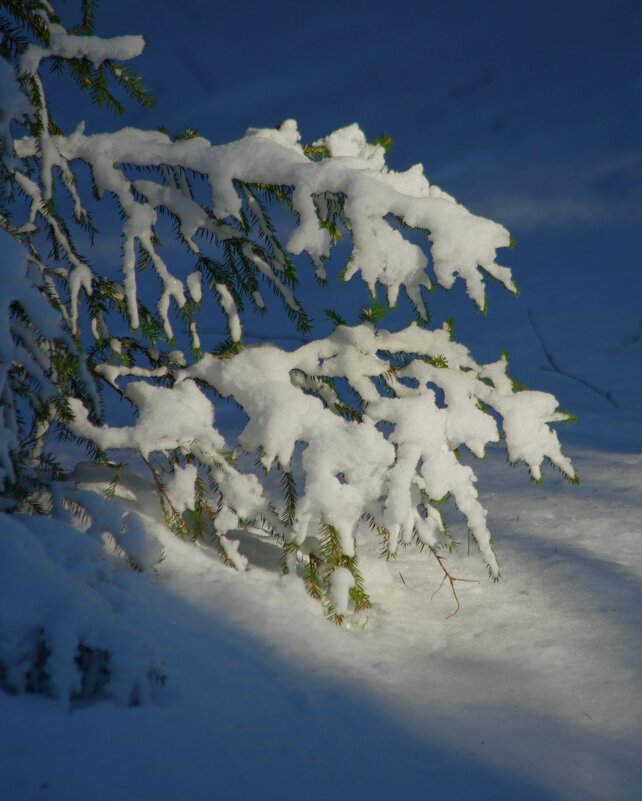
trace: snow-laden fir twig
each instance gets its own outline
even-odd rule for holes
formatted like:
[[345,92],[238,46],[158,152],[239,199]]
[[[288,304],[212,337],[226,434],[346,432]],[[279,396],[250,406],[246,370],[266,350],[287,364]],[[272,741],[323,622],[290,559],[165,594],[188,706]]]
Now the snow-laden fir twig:
[[[229,532],[253,524],[266,527],[284,544],[287,560],[308,559],[309,591],[324,599],[334,618],[369,605],[358,567],[354,532],[365,517],[383,537],[388,557],[413,540],[435,552],[449,538],[440,503],[449,497],[463,515],[493,578],[500,575],[473,469],[461,459],[462,448],[481,459],[488,444],[504,441],[510,462],[523,461],[537,482],[546,459],[574,481],[575,473],[549,424],[567,420],[551,394],[519,390],[507,374],[507,358],[481,365],[444,329],[428,330],[425,291],[437,283],[449,290],[460,277],[471,300],[484,311],[487,275],[516,292],[510,270],[497,263],[497,250],[511,243],[505,227],[473,214],[428,180],[420,164],[400,173],[387,168],[383,146],[370,142],[355,123],[306,146],[293,119],[273,129],[250,129],[238,141],[216,145],[191,130],[179,136],[125,127],[112,133],[87,134],[83,121],[67,136],[53,123],[41,70],[48,60],[76,65],[98,92],[103,69],[140,54],[142,38],[70,35],[44,3],[37,14],[48,35],[20,51],[12,68],[2,61],[7,110],[2,122],[3,174],[21,199],[2,220],[9,256],[22,247],[14,294],[0,307],[5,334],[0,435],[1,481],[14,481],[16,455],[25,441],[6,375],[31,375],[43,384],[33,396],[34,430],[41,441],[55,422],[101,454],[133,450],[150,469],[175,529],[183,531],[192,512],[196,531],[208,530],[225,560],[245,568]],[[407,298],[422,323],[394,332],[376,329],[371,319],[358,326],[339,325],[331,336],[317,340],[297,289],[298,256],[307,253],[321,282],[328,281],[324,263],[341,236],[352,244],[344,281],[359,275],[375,298],[382,287],[391,307]],[[71,197],[72,216],[91,242],[96,233],[84,200],[86,186],[76,175],[86,166],[96,199],[111,197],[121,216],[120,280],[103,277],[59,209],[57,189]],[[296,327],[310,339],[291,352],[266,343],[248,348],[242,339],[247,300],[258,313],[266,310],[264,287],[272,288]],[[138,413],[132,425],[102,424],[94,384],[116,390]],[[237,443],[228,443],[217,425],[212,393],[233,398],[248,418]],[[242,450],[255,453],[265,474],[274,469],[288,476],[285,513],[267,478],[244,467]],[[31,292],[55,319],[41,337],[32,332],[33,310],[22,301]],[[161,240],[161,214],[169,219],[185,252],[183,259],[166,255]],[[293,216],[294,226],[283,245],[268,211],[274,201]],[[230,336],[223,345],[205,341],[203,331],[225,324]],[[141,289],[140,271],[149,268],[157,275],[159,291]],[[51,388],[59,405],[47,417],[37,405]],[[42,340],[59,334],[58,365]],[[194,355],[177,350],[180,327],[188,336]],[[172,477],[168,485],[151,459],[160,458]],[[405,236],[407,228],[426,233],[421,245]],[[52,253],[43,258],[43,232]],[[28,320],[14,319],[22,307]]]

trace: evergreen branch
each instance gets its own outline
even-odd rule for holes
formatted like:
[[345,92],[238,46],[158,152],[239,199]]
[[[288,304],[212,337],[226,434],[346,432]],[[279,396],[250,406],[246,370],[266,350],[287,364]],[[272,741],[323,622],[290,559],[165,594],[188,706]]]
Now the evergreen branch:
[[[152,108],[156,104],[156,100],[150,89],[145,86],[143,78],[126,64],[110,60],[106,60],[104,65],[122,89],[134,100],[140,105],[148,109]],[[188,129],[182,134],[177,134],[173,141],[182,141],[193,137],[197,135],[192,129]]]
[[82,30],[89,34],[94,33],[96,17],[98,5],[98,0],[82,0],[81,5]]
[[42,3],[28,0],[2,0],[2,5],[6,10],[14,19],[20,28],[25,30],[45,45],[49,44],[49,30],[47,19],[38,12],[45,12],[50,21],[57,22],[57,17],[49,15]]
[[296,512],[298,496],[295,478],[291,471],[286,471],[279,467],[281,474],[280,484],[284,494],[284,509],[281,518],[282,523],[290,529],[293,527],[296,517]]

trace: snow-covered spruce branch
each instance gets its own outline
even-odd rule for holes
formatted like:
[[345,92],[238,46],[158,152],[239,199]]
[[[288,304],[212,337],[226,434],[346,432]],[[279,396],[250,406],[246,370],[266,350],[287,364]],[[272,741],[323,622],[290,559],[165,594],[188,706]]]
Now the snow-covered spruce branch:
[[[484,510],[478,499],[473,469],[459,461],[456,451],[464,445],[477,457],[483,457],[486,446],[501,439],[496,417],[501,419],[509,459],[525,461],[535,481],[541,478],[541,463],[547,458],[571,479],[575,473],[548,424],[565,420],[553,395],[530,391],[514,392],[505,357],[492,364],[478,365],[463,346],[450,340],[448,330],[429,331],[415,325],[394,334],[366,324],[353,328],[341,326],[329,337],[288,352],[270,345],[250,347],[228,360],[209,355],[175,374],[176,385],[171,389],[131,380],[124,391],[140,412],[135,426],[124,428],[94,427],[79,402],[72,401],[76,419],[69,425],[76,434],[93,440],[103,450],[135,447],[143,453],[180,451],[209,466],[217,486],[219,511],[213,523],[221,540],[242,521],[273,518],[273,502],[255,475],[242,473],[225,460],[226,443],[214,425],[214,408],[196,381],[234,398],[243,408],[249,420],[238,441],[244,450],[259,453],[266,472],[274,466],[301,474],[300,488],[287,515],[281,517],[286,548],[293,544],[322,562],[324,532],[330,525],[338,538],[336,563],[324,566],[328,574],[350,562],[356,573],[355,534],[359,522],[366,516],[386,535],[387,553],[393,556],[399,544],[415,541],[433,548],[443,543],[444,523],[436,503],[449,496],[465,518],[493,577],[499,574]],[[338,392],[331,385],[336,378],[344,378],[361,401],[361,413],[346,420]],[[191,483],[180,482],[193,509],[196,468],[191,466]],[[114,368],[109,372],[113,381],[131,376],[131,370]],[[338,598],[335,584],[325,582],[331,598]],[[376,385],[381,376],[387,376],[385,395]],[[296,469],[294,463],[297,445],[303,446]]]
[[[82,122],[70,136],[51,134],[46,97],[37,71],[45,58],[83,58],[95,64],[136,56],[142,47],[141,37],[122,37],[112,40],[67,35],[61,26],[51,23],[49,48],[32,45],[20,56],[18,71],[23,81],[36,81],[36,121],[30,127],[38,133],[15,141],[15,152],[23,160],[37,159],[41,188],[18,170],[15,179],[32,203],[29,218],[22,230],[27,233],[42,215],[55,243],[71,266],[69,277],[72,328],[78,323],[78,297],[81,290],[91,294],[93,276],[86,260],[79,256],[51,208],[57,176],[72,196],[75,217],[79,222],[90,218],[75,188],[73,162],[81,161],[90,166],[96,195],[113,194],[124,217],[122,266],[129,319],[134,330],[140,326],[136,273],[138,251],[151,261],[163,287],[156,305],[168,338],[174,334],[169,312],[171,302],[184,309],[189,294],[198,304],[204,278],[217,293],[228,319],[232,341],[242,336],[237,311],[238,300],[249,293],[262,306],[258,277],[273,285],[294,317],[302,310],[287,284],[296,274],[289,256],[307,252],[315,263],[318,276],[325,277],[322,261],[329,256],[337,221],[351,233],[354,247],[345,279],[359,272],[373,293],[378,283],[386,288],[390,305],[394,305],[403,286],[421,315],[427,316],[420,289],[432,285],[426,274],[428,259],[422,249],[408,241],[392,223],[395,217],[430,234],[435,278],[448,289],[458,274],[465,280],[469,296],[482,308],[485,302],[481,268],[514,292],[510,271],[495,264],[495,250],[510,243],[505,228],[473,215],[436,187],[429,184],[419,164],[402,174],[386,169],[384,147],[369,144],[356,124],[336,132],[318,143],[327,157],[319,161],[308,158],[294,121],[288,120],[277,129],[249,130],[243,140],[215,147],[202,137],[192,135],[172,141],[167,134],[126,128],[111,134],[85,135]],[[171,215],[186,246],[197,259],[197,272],[183,278],[171,271],[161,254],[154,228],[159,210]],[[259,196],[278,196],[295,213],[298,224],[282,248]],[[207,261],[197,240],[205,234],[228,251],[221,274],[202,274],[218,260]],[[212,204],[197,201],[189,175],[207,179]],[[154,169],[157,180],[130,177],[134,168]],[[252,237],[250,219],[256,224]]]
[[[52,121],[40,68],[46,63],[67,64],[106,103],[105,68],[134,93],[142,89],[119,64],[141,52],[141,37],[100,38],[66,32],[48,3],[40,2],[34,22],[37,39],[1,62],[7,111],[1,123],[2,169],[14,193],[2,218],[2,227],[20,239],[33,274],[20,278],[56,314],[57,352],[75,355],[73,381],[34,357],[48,348],[28,333],[30,309],[7,330],[14,348],[2,365],[40,366],[60,397],[69,431],[104,451],[135,451],[151,472],[166,521],[175,531],[199,534],[240,570],[246,564],[229,532],[257,523],[283,541],[285,567],[296,570],[298,557],[304,559],[307,587],[335,619],[369,605],[355,550],[355,528],[364,517],[383,538],[388,556],[413,539],[435,552],[447,534],[438,503],[449,496],[464,516],[493,577],[500,575],[472,469],[459,460],[460,447],[481,458],[487,445],[504,438],[510,462],[524,460],[536,482],[547,458],[572,480],[576,476],[549,424],[565,420],[553,395],[518,390],[507,374],[506,358],[482,366],[444,330],[428,330],[423,292],[436,282],[449,290],[460,276],[472,301],[483,310],[487,275],[516,292],[510,271],[496,263],[496,249],[509,245],[509,233],[500,225],[472,214],[427,179],[420,164],[399,173],[386,167],[384,146],[369,143],[357,125],[347,126],[306,148],[292,119],[273,129],[251,129],[236,142],[217,146],[190,130],[173,138],[163,132],[124,128],[113,133],[87,135],[82,122],[67,136]],[[321,285],[328,281],[324,263],[339,237],[350,238],[352,248],[344,280],[359,274],[375,297],[380,286],[393,306],[404,292],[423,323],[395,333],[377,329],[370,321],[355,327],[339,325],[332,335],[289,352],[271,345],[243,346],[245,303],[257,313],[266,312],[265,288],[275,291],[298,330],[311,332],[311,321],[297,295],[299,256],[307,252]],[[121,216],[122,276],[118,281],[101,275],[89,258],[95,229],[88,210],[82,165],[87,167],[95,198],[112,197]],[[238,446],[257,455],[262,471],[278,470],[285,491],[282,502],[270,496],[269,483],[247,468],[217,428],[211,395],[231,396],[248,416]],[[137,422],[129,426],[99,425],[88,373],[104,387],[113,387],[137,408]],[[208,291],[213,296],[230,335],[224,347],[202,341],[198,323]],[[10,421],[11,403],[2,396],[2,465],[8,476],[22,436]],[[168,259],[160,242],[161,214],[169,218],[185,251],[184,259]],[[295,226],[284,245],[269,215],[274,202],[294,216]],[[163,341],[173,347],[178,322],[189,335],[196,361],[158,347]],[[139,287],[138,272],[148,266],[155,271],[161,290],[155,299]],[[58,197],[64,193],[80,232],[73,233]],[[404,236],[407,228],[426,233],[425,250]],[[4,328],[16,304],[1,307]],[[39,439],[43,439],[50,419],[43,416]],[[51,254],[42,256],[45,237]]]
[[[547,424],[564,420],[552,395],[536,392],[514,392],[504,357],[492,365],[478,365],[463,346],[450,341],[446,330],[428,331],[413,324],[402,332],[377,331],[370,325],[339,327],[331,337],[307,344],[290,354],[272,346],[250,347],[233,359],[224,361],[208,356],[179,373],[179,378],[198,378],[239,402],[249,418],[239,442],[247,450],[261,450],[263,466],[268,470],[275,462],[288,470],[298,441],[307,444],[300,458],[305,490],[299,499],[292,534],[298,544],[316,536],[325,522],[338,530],[344,555],[353,556],[355,530],[360,519],[367,514],[388,533],[388,552],[394,554],[400,537],[406,543],[414,539],[435,546],[443,527],[440,513],[431,503],[450,495],[465,517],[493,576],[499,574],[483,510],[478,501],[473,470],[458,461],[455,451],[463,445],[480,458],[487,444],[499,441],[499,430],[490,409],[501,418],[509,460],[525,460],[535,481],[541,478],[541,463],[546,457],[569,477],[575,476],[570,461],[562,455],[557,438]],[[346,419],[322,381],[316,391],[309,382],[302,385],[292,374],[325,379],[345,378],[362,403],[363,412],[358,419]],[[391,373],[391,360],[385,354],[403,354],[407,365],[393,371],[386,384],[390,394],[382,395],[375,380]],[[444,393],[440,404],[435,389]]]
[[[495,264],[496,248],[510,244],[505,228],[468,212],[442,191],[428,183],[419,164],[402,174],[386,170],[383,147],[369,145],[356,124],[326,137],[329,158],[316,162],[306,158],[295,123],[289,120],[278,129],[251,130],[239,141],[217,147],[200,137],[174,142],[164,133],[124,129],[115,133],[86,136],[81,127],[69,137],[50,137],[46,145],[56,150],[49,162],[68,165],[78,159],[90,165],[98,194],[112,193],[124,215],[123,264],[124,285],[132,328],[139,327],[136,280],[136,246],[141,246],[155,267],[163,288],[157,307],[168,336],[174,334],[168,312],[171,299],[183,308],[189,287],[196,302],[200,301],[202,281],[195,276],[184,280],[171,272],[154,241],[158,209],[164,210],[176,220],[181,237],[200,263],[205,257],[195,240],[198,234],[210,234],[219,246],[229,242],[256,286],[259,274],[276,288],[289,308],[295,311],[300,307],[279,275],[284,271],[283,251],[269,245],[274,241],[263,212],[254,216],[259,229],[254,240],[247,233],[248,219],[243,207],[247,186],[283,187],[298,221],[285,246],[294,256],[306,252],[317,262],[329,257],[333,239],[321,214],[326,204],[316,200],[325,195],[343,198],[341,216],[354,244],[346,279],[359,272],[373,293],[379,283],[387,289],[389,303],[394,306],[402,286],[422,316],[427,316],[420,289],[432,286],[426,274],[428,256],[416,245],[406,240],[389,218],[399,217],[408,225],[428,231],[435,277],[440,284],[449,289],[458,275],[464,279],[469,295],[481,309],[485,303],[482,269],[514,291],[510,271]],[[207,178],[212,200],[211,208],[196,201],[187,180],[180,182],[173,171],[186,171]],[[220,291],[225,282],[212,280],[229,320],[233,340],[241,337],[233,295]],[[71,251],[72,276],[79,275],[71,287],[74,326],[77,318],[75,297],[87,285],[84,269]],[[16,141],[16,152],[21,158],[40,157],[42,143],[32,136]],[[130,179],[126,166],[161,168],[159,181]],[[44,200],[34,186],[23,181],[22,189],[32,197],[33,208],[41,208]]]

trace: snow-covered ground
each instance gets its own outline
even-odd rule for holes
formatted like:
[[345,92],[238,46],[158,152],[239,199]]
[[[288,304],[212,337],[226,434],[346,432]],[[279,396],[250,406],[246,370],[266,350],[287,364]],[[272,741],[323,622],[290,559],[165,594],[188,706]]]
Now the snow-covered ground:
[[[573,488],[549,470],[540,489],[529,483],[525,467],[509,468],[496,450],[479,467],[479,484],[503,573],[499,584],[490,583],[476,553],[468,559],[466,540],[448,562],[454,575],[480,583],[457,582],[460,610],[446,585],[432,598],[443,577],[436,562],[410,548],[388,563],[375,558],[376,542],[363,538],[363,569],[375,606],[339,629],[328,622],[297,580],[279,575],[279,552],[267,541],[250,553],[251,569],[241,576],[158,528],[167,556],[155,573],[116,572],[104,608],[147,642],[168,678],[149,705],[126,709],[107,702],[73,710],[41,697],[0,695],[0,799],[8,801],[237,801],[324,799],[637,801],[642,795],[642,340],[640,301],[640,90],[639,7],[636,3],[489,4],[485,15],[470,3],[457,12],[432,3],[400,3],[393,18],[375,15],[371,3],[332,4],[326,15],[289,2],[241,4],[255,19],[244,46],[233,50],[219,29],[234,29],[239,11],[227,6],[208,43],[209,3],[156,3],[152,20],[145,5],[109,0],[108,33],[144,32],[151,43],[147,74],[170,118],[134,119],[139,126],[193,124],[218,142],[241,135],[247,125],[267,125],[295,115],[310,139],[358,119],[373,136],[387,128],[395,135],[397,168],[423,158],[429,175],[473,209],[508,224],[518,244],[506,258],[523,293],[518,300],[491,295],[488,319],[459,307],[457,335],[482,360],[509,348],[515,377],[535,388],[551,391],[581,419],[559,432],[583,482]],[[268,69],[261,48],[267,40],[276,54]]]
[[170,680],[151,706],[123,709],[106,702],[70,712],[54,702],[37,697],[0,696],[2,768],[0,798],[22,801],[225,799],[365,798],[370,799],[594,799],[634,801],[642,791],[641,738],[642,646],[639,612],[642,596],[642,539],[639,531],[642,456],[575,449],[571,452],[585,480],[578,489],[554,478],[538,489],[525,485],[523,472],[506,466],[498,453],[489,456],[481,482],[482,496],[489,505],[504,577],[498,585],[489,584],[479,560],[462,553],[448,560],[455,575],[480,582],[456,584],[462,609],[450,618],[456,602],[446,586],[432,599],[442,577],[437,565],[411,548],[389,563],[376,558],[370,535],[363,540],[362,568],[376,605],[341,629],[328,623],[298,580],[278,575],[279,550],[269,542],[249,553],[255,567],[242,576],[168,533],[163,541],[167,556],[153,580],[146,574],[120,574],[118,613],[127,626],[153,645]]

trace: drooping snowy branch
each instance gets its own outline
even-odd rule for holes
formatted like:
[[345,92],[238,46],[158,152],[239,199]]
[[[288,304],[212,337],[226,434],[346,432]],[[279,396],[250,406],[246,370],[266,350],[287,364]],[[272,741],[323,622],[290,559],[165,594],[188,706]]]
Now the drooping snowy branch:
[[[478,365],[463,346],[450,341],[446,330],[428,331],[413,325],[398,333],[378,331],[368,324],[353,328],[339,327],[331,337],[310,343],[290,354],[272,346],[250,348],[229,361],[207,356],[179,375],[203,380],[225,395],[231,395],[241,404],[249,418],[239,442],[248,451],[260,450],[266,470],[275,462],[288,469],[297,443],[306,443],[300,462],[305,484],[292,534],[299,543],[316,534],[324,522],[339,530],[344,555],[352,556],[357,522],[367,513],[389,533],[388,548],[394,554],[400,536],[408,543],[416,536],[423,542],[433,546],[443,528],[439,511],[430,504],[450,495],[465,518],[493,575],[498,571],[486,523],[486,512],[478,501],[473,470],[459,461],[455,452],[463,445],[479,458],[488,444],[500,441],[499,430],[491,409],[501,418],[509,459],[526,461],[535,480],[545,457],[571,478],[575,473],[548,424],[566,419],[553,396],[538,392],[515,392],[506,372],[506,359],[490,365]],[[317,394],[298,375],[321,378],[345,378],[364,402],[364,413],[358,421],[343,419],[324,386]],[[383,354],[406,354],[407,366],[391,371],[391,360]],[[385,375],[389,395],[382,395],[375,380]],[[439,402],[435,390],[443,392],[443,402]]]
[[[74,419],[68,425],[75,435],[92,441],[105,451],[135,449],[146,459],[153,453],[169,454],[176,451],[196,457],[200,463],[207,466],[218,489],[221,504],[213,524],[219,540],[231,549],[233,543],[226,543],[224,536],[228,531],[237,528],[242,520],[254,520],[260,517],[268,518],[274,525],[278,522],[255,474],[241,472],[228,460],[229,449],[223,437],[216,429],[214,409],[210,401],[193,381],[183,381],[174,388],[158,387],[141,380],[129,382],[125,391],[126,396],[136,405],[139,413],[136,425],[123,427],[97,426],[90,421],[86,409],[78,399],[70,399]],[[182,507],[194,508],[194,497],[197,475],[194,468],[189,474],[191,478],[190,499],[182,502]],[[132,372],[124,368],[120,371],[114,367],[111,376],[112,380]],[[174,467],[174,477],[180,475],[185,468]]]
[[[123,271],[132,325],[137,328],[135,246],[138,241],[151,258],[164,286],[163,298],[173,298],[180,307],[185,303],[183,281],[171,274],[152,241],[158,208],[164,208],[177,218],[183,236],[192,250],[198,249],[193,239],[198,230],[212,233],[220,242],[239,237],[239,231],[224,224],[227,218],[240,219],[243,201],[237,182],[291,187],[291,203],[299,222],[285,246],[294,255],[306,252],[318,260],[330,256],[331,237],[321,224],[316,197],[328,193],[345,198],[342,211],[355,243],[346,279],[359,272],[373,293],[378,283],[386,287],[390,304],[394,304],[402,286],[423,313],[420,289],[432,285],[426,273],[428,258],[422,249],[406,240],[387,218],[392,215],[429,232],[435,275],[438,282],[449,289],[458,274],[464,279],[469,294],[478,306],[484,306],[483,269],[514,291],[510,271],[495,264],[496,249],[510,243],[505,228],[468,212],[449,196],[429,184],[419,165],[402,174],[388,171],[383,162],[383,148],[376,148],[382,157],[373,159],[363,133],[354,125],[328,137],[330,158],[315,163],[305,156],[295,122],[288,121],[278,130],[250,130],[243,139],[228,145],[214,146],[201,137],[175,142],[163,133],[124,129],[115,133],[86,136],[80,129],[68,137],[51,137],[60,159],[67,163],[80,159],[91,166],[98,193],[112,192],[125,214]],[[205,209],[191,197],[186,187],[167,186],[150,181],[131,181],[127,176],[123,164],[141,167],[167,167],[192,171],[208,178],[213,208]],[[16,152],[23,158],[39,154],[38,144],[32,137],[16,142]],[[250,252],[261,258],[257,242],[250,242]],[[339,157],[331,152],[341,142]],[[166,311],[162,313],[166,326],[170,326]],[[272,269],[281,268],[277,260]]]
[[[288,352],[272,345],[245,348],[242,333],[248,303],[258,314],[266,311],[264,288],[273,289],[298,330],[310,332],[313,326],[297,293],[300,254],[307,254],[322,285],[334,242],[343,237],[352,247],[343,280],[359,275],[374,296],[382,286],[392,306],[405,294],[421,318],[428,320],[423,291],[437,283],[449,290],[460,277],[471,300],[483,310],[487,275],[516,292],[510,270],[496,263],[497,249],[511,243],[504,227],[473,214],[427,180],[421,164],[399,173],[387,168],[384,147],[369,142],[355,123],[305,147],[293,119],[274,129],[249,129],[240,140],[217,146],[190,130],[176,136],[131,128],[89,135],[82,122],[67,136],[52,122],[40,68],[45,60],[69,61],[99,71],[134,56],[142,49],[141,37],[100,38],[70,34],[43,10],[48,35],[21,52],[7,86],[7,113],[1,122],[2,170],[20,201],[1,224],[25,245],[14,293],[0,309],[5,338],[0,351],[0,482],[13,481],[12,460],[24,437],[13,420],[6,376],[13,370],[40,382],[34,408],[48,392],[58,393],[67,431],[107,452],[135,452],[152,473],[166,521],[178,534],[196,537],[207,527],[223,559],[241,569],[246,565],[229,531],[256,522],[280,538],[288,565],[299,551],[310,559],[306,574],[312,596],[325,599],[332,614],[341,619],[351,597],[355,609],[368,605],[355,553],[355,529],[364,517],[383,535],[389,555],[413,540],[434,550],[448,534],[439,503],[449,496],[463,516],[493,576],[499,572],[473,470],[462,458],[461,448],[480,458],[489,444],[504,440],[510,462],[524,461],[537,482],[546,458],[572,479],[575,474],[549,424],[567,419],[551,394],[518,390],[507,374],[506,358],[482,366],[446,332],[413,325],[393,334],[370,325],[338,326],[333,334]],[[112,198],[120,214],[121,276],[102,276],[89,257],[96,232],[88,210],[85,165],[96,199]],[[278,470],[285,495],[283,502],[271,496],[272,476],[264,481],[226,441],[216,422],[213,394],[233,398],[248,417],[237,446],[256,455],[265,473]],[[98,425],[86,364],[95,379],[130,401],[138,415],[130,426]],[[228,328],[228,342],[215,348],[198,330],[209,293]],[[60,379],[44,340],[59,337],[66,354],[87,347],[89,359],[76,358],[70,378]],[[294,226],[283,245],[269,214],[270,203],[277,203],[293,216]],[[168,256],[161,243],[162,217],[168,217],[185,252],[183,258]],[[195,364],[180,351],[162,352],[157,343],[173,343],[178,321],[190,338]],[[82,236],[76,238],[57,201],[57,189],[63,188]],[[138,273],[150,266],[161,288],[155,297]],[[53,322],[19,294],[23,283],[53,317]],[[35,414],[43,432],[52,416]],[[42,256],[43,236],[48,238],[50,254]],[[22,125],[21,136],[12,135],[11,125]]]
[[[112,194],[123,213],[123,282],[130,323],[135,330],[140,324],[136,268],[139,249],[151,260],[163,287],[156,307],[168,338],[174,334],[170,316],[171,302],[184,309],[188,295],[185,278],[170,268],[160,253],[155,231],[159,210],[175,218],[182,237],[203,272],[207,257],[197,240],[202,233],[212,237],[219,246],[226,242],[234,248],[226,281],[213,279],[218,288],[228,283],[221,296],[233,340],[239,340],[240,330],[230,292],[240,290],[235,282],[239,259],[254,294],[260,297],[258,277],[272,284],[295,316],[301,310],[282,276],[292,264],[275,236],[254,188],[278,187],[298,221],[285,247],[293,256],[307,251],[316,265],[317,275],[324,276],[323,260],[330,255],[332,241],[325,216],[333,198],[339,201],[338,221],[350,231],[354,246],[345,279],[359,272],[373,293],[378,283],[387,289],[389,303],[394,304],[403,286],[422,316],[426,314],[420,288],[432,285],[426,271],[429,259],[423,249],[405,239],[393,222],[394,217],[426,232],[430,238],[435,280],[449,288],[458,274],[464,279],[469,295],[480,307],[484,305],[483,269],[514,291],[510,271],[495,264],[496,249],[510,242],[503,227],[471,214],[426,179],[420,164],[401,174],[386,168],[384,148],[369,144],[356,124],[333,133],[318,143],[328,157],[318,161],[307,157],[295,122],[289,119],[277,129],[250,129],[240,141],[215,147],[199,135],[172,141],[166,134],[125,128],[114,133],[86,136],[83,123],[69,136],[53,135],[43,123],[38,134],[15,141],[16,154],[23,159],[39,159],[42,188],[18,173],[21,188],[31,199],[30,227],[43,215],[70,266],[70,316],[72,327],[78,326],[78,293],[93,291],[87,258],[80,257],[46,204],[51,200],[57,173],[73,196],[75,216],[80,222],[88,217],[73,180],[74,162],[89,164],[98,195]],[[19,75],[35,80],[42,91],[40,114],[46,124],[47,104],[37,72],[43,59],[54,56],[70,59],[82,57],[100,66],[106,59],[128,59],[141,52],[141,37],[120,37],[110,40],[68,34],[61,26],[51,23],[48,48],[30,45],[20,58]],[[211,205],[197,200],[187,176],[203,176],[209,184]],[[128,172],[131,167],[154,170],[150,178],[134,180]],[[248,230],[248,213],[256,220],[256,231]]]
[[[395,553],[399,540],[436,546],[445,527],[435,503],[450,495],[465,518],[493,576],[499,574],[482,505],[478,500],[473,469],[459,460],[457,452],[463,445],[477,457],[483,456],[486,446],[501,439],[496,417],[500,419],[510,461],[525,460],[535,480],[541,476],[541,463],[547,458],[572,479],[574,472],[549,424],[566,419],[553,396],[542,392],[514,391],[504,358],[491,365],[478,365],[463,346],[450,340],[447,330],[428,331],[415,325],[395,334],[365,324],[355,328],[339,327],[333,335],[290,352],[268,345],[248,348],[230,360],[207,356],[176,374],[177,384],[173,389],[153,387],[143,381],[130,381],[125,393],[137,406],[140,414],[135,428],[97,428],[89,424],[81,406],[74,401],[75,420],[71,429],[107,448],[135,447],[145,454],[181,448],[216,469],[221,496],[234,515],[229,524],[268,513],[269,505],[256,477],[243,474],[224,463],[225,441],[215,429],[213,407],[193,379],[207,383],[222,395],[231,396],[243,407],[248,420],[238,442],[248,452],[259,452],[266,471],[276,464],[289,472],[297,444],[304,444],[300,459],[303,488],[289,536],[299,544],[318,537],[324,524],[338,530],[343,556],[353,557],[356,526],[367,515],[386,533],[389,553]],[[345,379],[364,403],[360,419],[344,419],[339,399],[332,387],[320,381],[316,392],[314,379]],[[112,368],[112,380],[132,374],[127,368]],[[385,394],[376,383],[385,376]],[[395,365],[401,357],[405,366]]]

